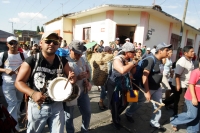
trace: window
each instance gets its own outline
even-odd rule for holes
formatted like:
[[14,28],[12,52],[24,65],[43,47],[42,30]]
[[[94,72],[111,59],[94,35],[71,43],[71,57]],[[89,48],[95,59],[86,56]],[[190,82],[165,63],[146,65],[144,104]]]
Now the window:
[[193,46],[193,40],[188,38],[187,41],[186,46]]
[[83,40],[87,40],[90,41],[91,37],[90,39],[91,35],[91,27],[85,27],[87,28],[83,28]]
[[178,41],[179,43],[179,37],[181,36],[174,34],[172,34],[171,37],[170,44],[172,45],[172,49],[175,50],[179,49],[178,48],[178,44],[179,46]]

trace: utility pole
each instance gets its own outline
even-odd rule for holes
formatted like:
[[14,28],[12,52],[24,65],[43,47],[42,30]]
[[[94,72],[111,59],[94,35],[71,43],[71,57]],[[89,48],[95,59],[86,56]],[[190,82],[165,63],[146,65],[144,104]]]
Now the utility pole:
[[178,43],[178,47],[176,57],[176,62],[178,60],[181,46],[182,39],[184,26],[186,15],[188,3],[188,0],[186,0],[185,3],[184,14],[183,15],[181,27],[180,31],[180,35]]
[[12,32],[14,35],[13,26],[13,22],[9,22],[12,24]]
[[155,0],[154,1],[152,4],[154,7],[155,3]]

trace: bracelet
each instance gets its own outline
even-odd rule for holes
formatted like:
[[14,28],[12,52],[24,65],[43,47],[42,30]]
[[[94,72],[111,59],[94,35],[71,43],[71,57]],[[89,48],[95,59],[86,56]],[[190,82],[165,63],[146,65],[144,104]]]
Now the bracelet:
[[30,98],[32,98],[32,97],[35,92],[35,89],[32,94],[31,93]]

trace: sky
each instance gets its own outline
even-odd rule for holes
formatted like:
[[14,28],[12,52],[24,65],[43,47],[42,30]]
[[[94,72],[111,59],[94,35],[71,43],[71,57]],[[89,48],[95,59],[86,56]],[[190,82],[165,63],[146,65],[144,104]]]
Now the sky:
[[[185,4],[185,0],[1,0],[0,7],[0,30],[12,33],[12,29],[23,30],[36,30],[38,26],[42,27],[44,23],[49,21],[64,14],[75,12],[95,7],[104,4],[132,5],[151,6],[155,2],[156,5],[160,5],[163,11],[169,14],[182,20]],[[200,5],[200,0],[188,0],[188,6],[187,11],[186,18],[185,22],[195,27],[196,28],[200,28],[200,8],[198,8]]]

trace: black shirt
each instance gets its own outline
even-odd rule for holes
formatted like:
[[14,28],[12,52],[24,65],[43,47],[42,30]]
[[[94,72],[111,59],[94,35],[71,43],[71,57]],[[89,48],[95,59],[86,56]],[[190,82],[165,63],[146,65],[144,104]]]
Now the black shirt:
[[[57,77],[58,74],[64,74],[64,70],[63,69],[67,62],[67,59],[65,58],[60,58],[62,62],[62,63],[60,61],[57,55],[56,57],[56,54],[53,63],[54,64],[49,64],[47,60],[46,60],[42,54],[43,53],[39,53],[39,58],[37,67],[32,77],[30,74],[29,83],[30,87],[35,90],[38,91],[42,92],[48,97],[47,89],[49,84],[53,79]],[[36,60],[34,57],[35,56],[30,56],[24,61],[26,62],[30,65],[31,69],[31,73],[32,73],[36,63],[35,64]],[[64,64],[63,65],[63,68],[62,66],[60,70],[59,68],[60,64]]]
[[[160,71],[160,67],[158,66],[162,65],[161,61],[159,60],[154,56],[154,59],[150,57],[146,59],[144,59],[142,66],[142,67],[144,70],[148,70],[150,72],[148,77],[149,89],[152,90],[156,90],[160,88],[160,84],[162,80],[163,75]],[[154,60],[155,58],[155,62],[154,64]],[[143,84],[142,86],[144,87]]]

